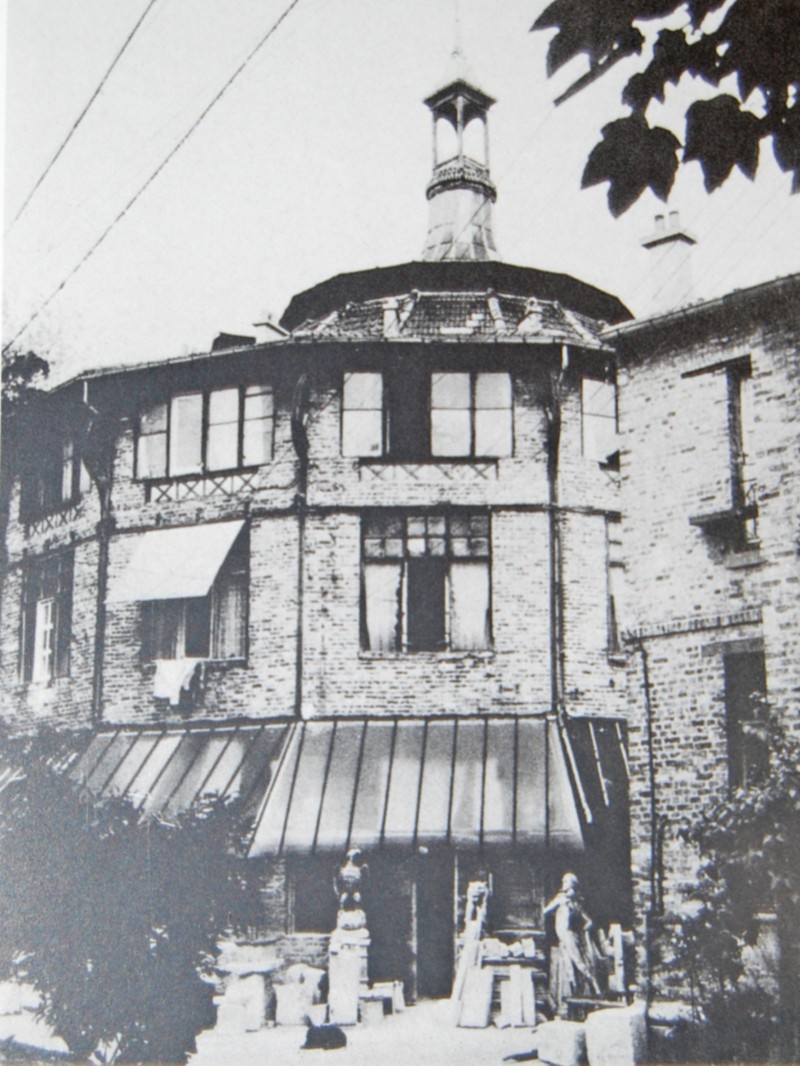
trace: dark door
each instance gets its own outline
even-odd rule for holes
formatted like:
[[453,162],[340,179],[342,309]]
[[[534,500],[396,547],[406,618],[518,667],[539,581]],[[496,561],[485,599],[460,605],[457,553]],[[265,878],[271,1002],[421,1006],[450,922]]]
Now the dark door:
[[763,723],[758,722],[758,700],[766,695],[766,678],[764,652],[745,652],[724,656],[726,720],[729,762],[729,781],[732,788],[749,785],[764,778],[768,771],[768,750]]
[[453,928],[453,860],[451,851],[432,852],[418,856],[417,869],[416,908],[417,987],[418,998],[445,998],[450,996],[452,988],[454,955]]

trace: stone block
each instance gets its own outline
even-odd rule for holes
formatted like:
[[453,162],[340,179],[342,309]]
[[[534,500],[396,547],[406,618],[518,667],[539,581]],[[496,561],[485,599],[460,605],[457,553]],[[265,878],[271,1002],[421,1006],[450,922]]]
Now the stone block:
[[588,1016],[585,1024],[586,1048],[589,1066],[634,1066],[645,1061],[647,1056],[647,1030],[644,1003],[629,1007],[598,1010]]
[[586,1043],[584,1023],[556,1020],[539,1025],[536,1034],[540,1060],[550,1066],[579,1066],[586,1062]]

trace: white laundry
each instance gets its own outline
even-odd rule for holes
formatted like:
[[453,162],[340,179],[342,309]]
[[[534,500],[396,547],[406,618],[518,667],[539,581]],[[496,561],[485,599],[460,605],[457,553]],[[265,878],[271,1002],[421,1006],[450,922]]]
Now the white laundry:
[[182,691],[189,690],[197,670],[201,667],[203,660],[194,658],[185,658],[181,659],[163,659],[155,661],[155,673],[153,683],[153,697],[168,699],[171,706],[177,706],[180,701]]

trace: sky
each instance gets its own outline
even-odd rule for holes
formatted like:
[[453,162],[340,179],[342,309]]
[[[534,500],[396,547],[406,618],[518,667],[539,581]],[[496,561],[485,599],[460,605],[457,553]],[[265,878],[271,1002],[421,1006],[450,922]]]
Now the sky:
[[[290,0],[157,0],[62,154],[20,217],[14,217],[148,4],[148,0],[12,0],[6,12],[3,328],[4,345],[39,311],[14,345],[47,356],[56,382],[92,367],[142,362],[207,350],[219,331],[265,336],[253,323],[280,317],[292,295],[336,274],[420,258],[427,225],[425,186],[431,171],[431,119],[421,100],[440,85],[455,42],[455,0],[301,0],[163,170],[76,273],[72,270],[161,163],[287,6]],[[549,34],[528,32],[545,0],[458,0],[461,46],[481,88],[498,100],[490,113],[491,172],[498,191],[493,227],[502,260],[570,274],[618,295],[637,315],[651,309],[647,253],[639,244],[665,206],[648,192],[620,220],[610,217],[604,187],[580,190],[580,172],[603,124],[627,113],[618,100],[621,87],[640,62],[620,63],[610,74],[557,108],[552,101],[586,69],[580,57],[548,80],[544,62]],[[755,183],[737,173],[709,197],[696,162],[681,169],[668,205],[699,241],[693,252],[694,295],[703,299],[800,270],[800,202],[766,144]],[[650,115],[682,135],[681,115],[689,98],[681,87]],[[68,279],[43,311],[44,302]]]

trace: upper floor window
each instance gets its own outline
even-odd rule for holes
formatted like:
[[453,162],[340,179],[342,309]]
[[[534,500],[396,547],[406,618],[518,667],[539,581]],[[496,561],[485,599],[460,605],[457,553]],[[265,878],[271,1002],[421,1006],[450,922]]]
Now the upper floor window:
[[72,625],[72,594],[73,564],[71,552],[61,552],[32,562],[25,573],[22,610],[21,641],[21,672],[23,680],[44,683],[69,674],[70,645]]
[[195,658],[220,660],[245,658],[247,653],[248,572],[245,534],[240,535],[221,567],[208,594],[202,597],[143,601],[143,621],[144,625],[143,656],[147,661]]
[[171,477],[255,466],[268,462],[272,457],[274,411],[271,386],[253,385],[218,389],[207,392],[189,392],[173,396],[169,402],[156,405],[142,414],[139,420],[136,457],[136,473],[139,478]]
[[75,503],[90,489],[90,479],[75,442],[70,439],[59,441],[55,446],[45,445],[39,458],[38,468],[23,481],[21,504],[24,519],[30,520]]
[[509,456],[513,451],[513,411],[511,377],[507,372],[441,372],[430,374],[409,365],[391,373],[355,372],[344,375],[342,411],[342,455],[368,457],[386,456],[403,461],[423,461],[432,458],[491,458]]
[[435,373],[431,380],[431,454],[436,456],[504,457],[512,454],[512,400],[510,375],[506,373],[455,373]]
[[618,436],[617,392],[615,383],[587,378],[581,378],[582,447],[583,455],[602,464],[618,461],[619,444]]
[[607,590],[607,648],[609,655],[617,655],[622,652],[621,628],[625,574],[621,538],[621,523],[619,519],[607,518],[606,523],[607,556],[606,560]]
[[478,650],[490,648],[490,550],[489,515],[469,513],[446,515],[403,515],[383,513],[368,516],[363,522],[363,592],[362,596],[363,646],[371,651]]

